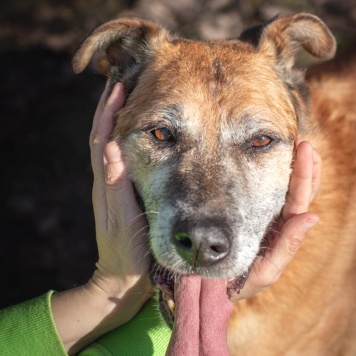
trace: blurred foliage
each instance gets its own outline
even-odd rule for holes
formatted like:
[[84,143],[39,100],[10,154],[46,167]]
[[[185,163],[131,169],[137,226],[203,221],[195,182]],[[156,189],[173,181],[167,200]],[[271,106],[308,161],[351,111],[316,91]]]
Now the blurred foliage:
[[73,51],[83,37],[99,24],[120,15],[131,14],[151,19],[160,22],[170,30],[177,31],[185,36],[207,39],[215,37],[219,38],[237,36],[244,27],[268,20],[279,13],[287,13],[305,11],[313,13],[321,17],[339,37],[346,36],[356,31],[356,4],[354,0],[274,0],[270,1],[262,0],[151,0],[68,0],[64,1],[50,0],[14,1],[2,0],[0,7],[0,45],[7,48],[20,47],[22,48],[40,44],[52,50],[66,50]]

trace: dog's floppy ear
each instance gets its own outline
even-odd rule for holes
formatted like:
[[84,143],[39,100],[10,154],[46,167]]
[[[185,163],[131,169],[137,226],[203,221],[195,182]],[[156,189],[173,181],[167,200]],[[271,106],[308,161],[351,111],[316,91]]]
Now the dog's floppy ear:
[[311,14],[301,13],[292,16],[277,18],[271,21],[262,29],[258,45],[259,50],[275,58],[279,64],[283,65],[290,69],[293,66],[299,49],[303,48],[315,57],[326,60],[330,59],[334,56],[336,49],[336,43],[333,36],[327,27],[318,17]]
[[[302,48],[317,58],[326,60],[330,59],[334,56],[336,49],[336,42],[333,36],[325,24],[317,17],[313,15],[304,13],[300,13],[293,16],[283,17],[277,17],[256,31],[260,38],[254,44],[258,51],[272,61],[274,67],[289,90],[288,92],[295,110],[298,122],[299,130],[304,130],[304,118],[307,111],[308,95],[308,89],[304,79],[304,71],[294,68],[295,61],[300,50]],[[253,44],[253,42],[247,37],[249,42]]]
[[102,74],[109,74],[113,82],[120,81],[124,82],[131,81],[142,69],[151,53],[160,45],[165,41],[169,40],[170,36],[168,32],[159,26],[149,21],[133,17],[131,18],[122,18],[107,22],[95,29],[84,41],[81,46],[75,54],[72,62],[73,66],[74,72],[79,73],[83,71],[93,58],[96,60],[96,66],[98,71]]

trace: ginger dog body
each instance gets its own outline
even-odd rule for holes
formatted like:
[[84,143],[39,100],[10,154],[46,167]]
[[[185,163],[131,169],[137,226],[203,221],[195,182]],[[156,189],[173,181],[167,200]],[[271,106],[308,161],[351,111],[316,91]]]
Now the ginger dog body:
[[128,95],[126,105],[118,114],[114,137],[120,142],[131,177],[144,203],[149,224],[152,251],[158,262],[173,271],[230,279],[248,273],[264,241],[284,205],[291,172],[297,135],[302,133],[322,154],[324,170],[321,191],[310,209],[321,217],[321,223],[308,237],[305,243],[279,281],[267,290],[236,305],[229,324],[228,340],[232,355],[350,355],[356,353],[355,287],[356,271],[356,166],[355,65],[350,65],[345,69],[321,69],[310,75],[306,84],[301,72],[293,68],[297,50],[302,47],[318,58],[331,59],[335,50],[334,39],[324,24],[313,15],[299,14],[294,16],[276,19],[266,25],[244,33],[239,40],[202,42],[186,40],[174,37],[152,23],[137,19],[119,19],[100,26],[85,42],[74,58],[74,70],[81,72],[94,55],[98,56],[102,71],[108,70],[113,82],[123,81]]
[[236,355],[354,355],[356,348],[356,229],[356,191],[355,187],[356,167],[356,102],[353,98],[356,80],[356,64],[355,57],[348,62],[340,62],[335,65],[322,65],[310,73],[308,77],[311,99],[309,120],[311,128],[305,138],[313,143],[322,156],[323,169],[321,190],[309,209],[320,215],[321,223],[309,233],[302,247],[277,283],[261,293],[247,300],[237,303],[230,324],[229,341]]

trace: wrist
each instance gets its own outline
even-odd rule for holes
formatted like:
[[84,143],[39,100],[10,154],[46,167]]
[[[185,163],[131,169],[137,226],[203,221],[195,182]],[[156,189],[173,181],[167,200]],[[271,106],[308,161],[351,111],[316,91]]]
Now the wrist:
[[79,287],[53,295],[51,303],[52,307],[52,312],[58,333],[66,349],[71,354],[77,352],[100,336],[117,327],[129,321],[139,310],[152,293],[152,289],[149,282],[148,276],[144,275],[121,280],[114,276],[101,273],[101,271],[95,271],[93,277],[85,284]]
[[124,323],[133,316],[153,293],[153,289],[147,274],[139,275],[129,275],[119,276],[111,273],[98,263],[95,271],[92,277],[84,287],[91,296],[99,302],[106,306],[112,317],[116,317],[123,321],[120,324]]
[[[87,284],[89,287],[110,297],[123,299],[128,292],[133,293],[137,292],[142,294],[152,292],[152,286],[147,272],[135,271],[119,273],[115,271],[113,272],[111,268],[108,268],[103,264],[97,261],[96,268],[91,278]],[[150,296],[149,294],[146,299]]]

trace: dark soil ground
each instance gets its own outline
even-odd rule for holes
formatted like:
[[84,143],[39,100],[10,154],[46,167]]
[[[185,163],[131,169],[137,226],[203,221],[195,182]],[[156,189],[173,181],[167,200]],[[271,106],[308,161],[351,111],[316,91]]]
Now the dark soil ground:
[[90,69],[80,76],[74,75],[71,68],[71,59],[73,52],[85,35],[97,25],[116,16],[131,13],[158,21],[170,29],[186,36],[205,39],[237,36],[244,27],[266,20],[281,12],[307,11],[318,15],[329,25],[343,46],[355,35],[356,6],[354,0],[333,1],[321,0],[306,1],[222,0],[142,1],[84,0],[48,1],[34,0],[30,1],[1,1],[0,8],[0,106],[1,111],[0,142],[1,161],[0,248],[0,308],[13,304],[43,293],[49,289],[63,290],[85,282],[90,277],[97,257],[91,201],[92,176],[89,158],[88,138],[94,111],[105,81]]

